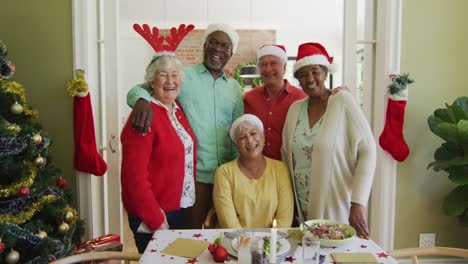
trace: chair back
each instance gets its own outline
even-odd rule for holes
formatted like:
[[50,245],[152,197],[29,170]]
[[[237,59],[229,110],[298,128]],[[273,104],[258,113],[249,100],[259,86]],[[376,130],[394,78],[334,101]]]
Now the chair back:
[[399,249],[389,252],[390,256],[394,258],[400,258],[411,257],[414,264],[418,264],[418,256],[448,256],[464,258],[468,259],[468,249],[457,248],[447,247],[428,247],[426,248],[413,248]]
[[104,260],[125,260],[125,264],[129,264],[131,260],[132,261],[137,261],[141,258],[141,254],[132,252],[107,251],[100,252],[90,252],[78,254],[59,259],[52,262],[49,264],[67,264],[80,263],[85,261]]

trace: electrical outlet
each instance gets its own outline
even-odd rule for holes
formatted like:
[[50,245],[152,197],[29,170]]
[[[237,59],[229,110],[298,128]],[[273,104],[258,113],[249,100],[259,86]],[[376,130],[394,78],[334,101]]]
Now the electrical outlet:
[[435,233],[420,233],[419,236],[419,247],[434,247],[435,245],[435,241],[436,237]]

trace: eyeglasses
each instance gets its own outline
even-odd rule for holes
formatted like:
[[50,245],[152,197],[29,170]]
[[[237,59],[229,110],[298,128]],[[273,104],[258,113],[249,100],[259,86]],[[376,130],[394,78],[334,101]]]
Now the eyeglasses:
[[211,39],[207,41],[208,46],[211,48],[217,49],[219,46],[221,49],[221,50],[227,53],[231,52],[232,48],[227,44],[225,43],[221,43],[213,39]]

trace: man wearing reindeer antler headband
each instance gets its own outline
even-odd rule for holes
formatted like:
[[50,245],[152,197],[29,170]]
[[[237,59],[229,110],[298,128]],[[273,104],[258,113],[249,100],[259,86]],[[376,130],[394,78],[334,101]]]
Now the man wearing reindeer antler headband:
[[[195,204],[190,210],[190,216],[187,220],[187,228],[200,228],[208,210],[212,205],[213,175],[218,166],[232,160],[237,156],[237,152],[229,137],[229,128],[232,122],[243,114],[243,103],[240,85],[233,79],[227,77],[223,71],[224,67],[237,49],[239,37],[237,33],[231,26],[224,24],[210,24],[205,31],[203,49],[203,62],[188,66],[184,68],[185,78],[181,86],[178,98],[193,129],[198,143],[197,145],[196,196]],[[130,107],[134,107],[134,117],[132,126],[142,133],[147,132],[152,120],[152,113],[150,104],[151,96],[140,84],[128,91],[127,102]],[[155,120],[159,120],[161,116],[155,116]]]

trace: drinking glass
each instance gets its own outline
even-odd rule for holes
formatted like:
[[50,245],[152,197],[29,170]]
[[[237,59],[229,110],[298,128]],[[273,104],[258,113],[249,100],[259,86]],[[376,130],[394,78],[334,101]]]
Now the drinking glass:
[[319,264],[320,248],[320,241],[312,236],[308,235],[304,235],[302,241],[302,251],[303,263],[306,264]]
[[238,259],[238,263],[250,263],[251,261],[251,251],[250,253],[251,245],[252,233],[248,231],[240,231],[237,239]]

